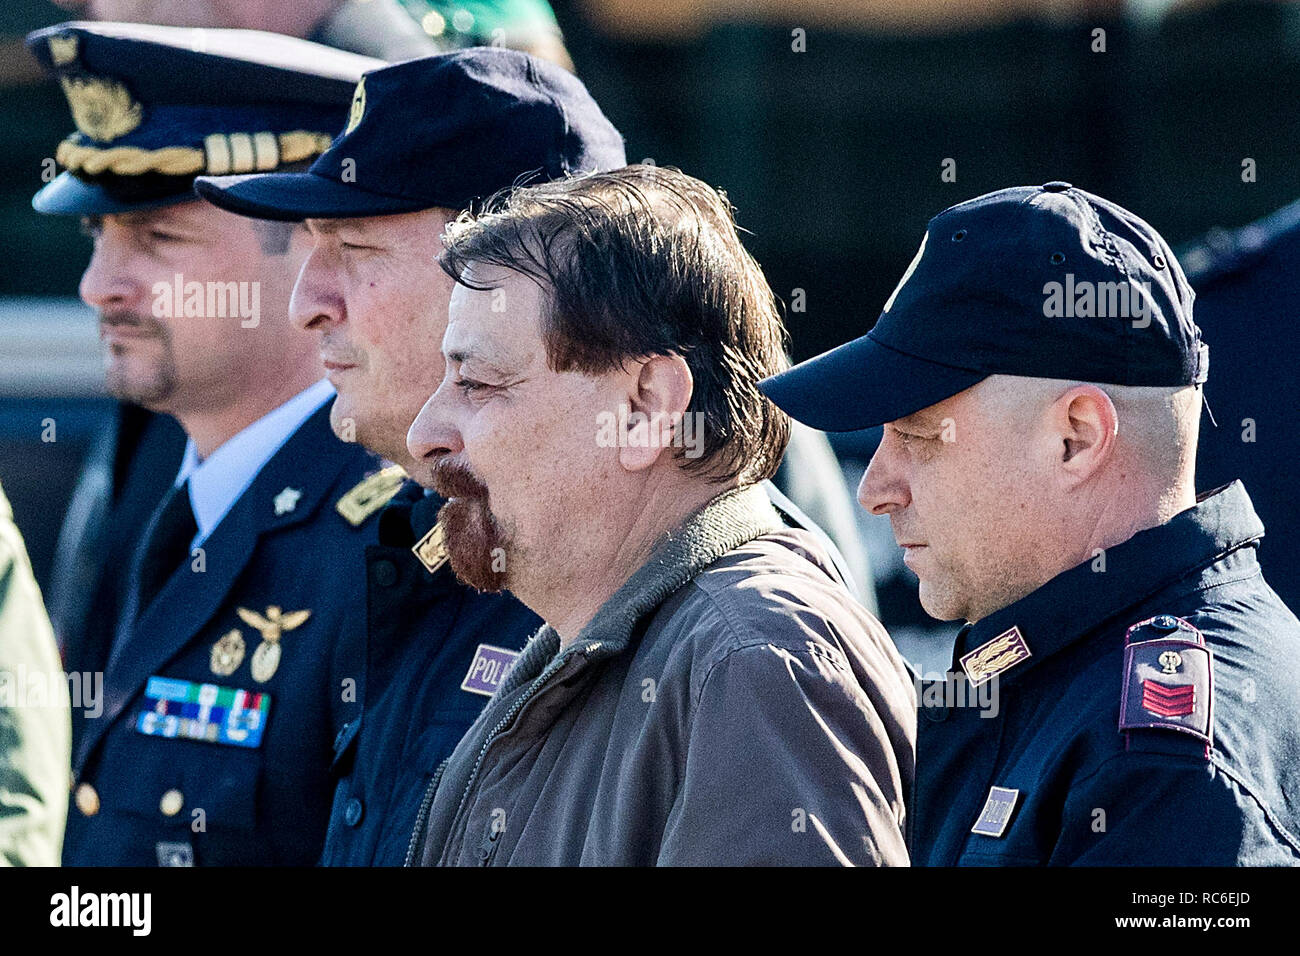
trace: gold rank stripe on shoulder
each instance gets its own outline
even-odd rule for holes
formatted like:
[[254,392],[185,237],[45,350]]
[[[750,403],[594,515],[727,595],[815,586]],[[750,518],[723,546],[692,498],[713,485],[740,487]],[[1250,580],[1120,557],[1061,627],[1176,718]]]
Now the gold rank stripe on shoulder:
[[445,541],[445,533],[440,520],[412,548],[413,553],[430,574],[434,573],[449,559]]
[[1032,653],[1017,626],[1009,629],[986,643],[962,656],[959,661],[973,687],[977,686],[1029,658]]
[[336,511],[353,526],[358,526],[389,502],[399,489],[407,476],[400,466],[394,465],[366,477],[340,498],[336,505]]

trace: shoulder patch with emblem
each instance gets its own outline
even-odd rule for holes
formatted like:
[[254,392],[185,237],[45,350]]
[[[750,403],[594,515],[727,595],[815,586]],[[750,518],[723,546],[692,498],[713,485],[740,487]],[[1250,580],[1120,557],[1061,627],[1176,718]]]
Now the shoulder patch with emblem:
[[1212,655],[1198,629],[1183,619],[1168,615],[1159,615],[1134,625],[1127,630],[1119,730],[1125,732],[1140,729],[1165,729],[1186,733],[1212,746]]
[[336,511],[353,526],[358,526],[388,503],[401,487],[407,476],[401,466],[393,465],[368,476],[341,497],[336,505]]

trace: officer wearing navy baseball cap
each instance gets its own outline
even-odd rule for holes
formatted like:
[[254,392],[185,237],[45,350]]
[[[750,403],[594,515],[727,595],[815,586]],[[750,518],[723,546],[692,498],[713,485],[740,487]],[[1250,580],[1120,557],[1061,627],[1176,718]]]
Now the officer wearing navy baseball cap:
[[333,393],[311,349],[288,324],[289,295],[307,252],[307,231],[278,224],[254,224],[199,201],[192,184],[198,172],[297,169],[321,153],[345,118],[357,78],[380,62],[290,38],[247,31],[177,29],[112,23],[69,23],[30,35],[28,45],[66,92],[76,130],[56,148],[63,172],[32,200],[41,212],[81,216],[94,245],[79,291],[98,314],[109,393],[179,422],[184,431],[175,458],[164,463],[134,455],[102,536],[87,545],[93,555],[109,554],[83,628],[62,633],[68,670],[102,678],[102,695],[85,694],[74,711],[73,790],[62,859],[66,865],[312,865],[323,847],[330,806],[330,745],[351,711],[339,688],[355,676],[357,598],[335,584],[359,565],[376,506],[371,455],[335,439],[328,424]]
[[1192,292],[1168,245],[1152,227],[1122,207],[1063,182],[997,191],[947,209],[930,221],[917,255],[867,335],[767,380],[762,390],[792,416],[828,431],[884,425],[882,438],[859,488],[859,502],[875,515],[888,515],[927,612],[943,620],[964,620],[947,674],[927,675],[920,692],[917,785],[911,832],[912,859],[920,865],[1279,864],[1300,861],[1300,813],[1288,795],[1300,789],[1300,671],[1277,665],[1300,655],[1300,623],[1262,578],[1255,550],[1264,530],[1240,481],[1197,495],[1194,460],[1209,353],[1192,318]]
[[409,61],[369,73],[357,84],[345,133],[307,171],[283,178],[253,175],[201,178],[198,191],[211,201],[234,212],[259,218],[289,220],[367,217],[421,211],[436,207],[458,210],[522,179],[548,179],[625,164],[622,138],[575,76],[552,63],[515,51],[486,47]]
[[[346,126],[329,150],[302,173],[201,178],[197,187],[211,202],[236,213],[273,220],[305,220],[316,243],[295,288],[290,318],[319,344],[321,363],[339,393],[331,418],[338,437],[367,447],[395,465],[386,472],[400,483],[407,473],[428,484],[430,476],[405,448],[408,427],[444,375],[440,344],[452,284],[435,262],[443,229],[462,209],[519,181],[540,181],[626,165],[622,137],[575,76],[549,62],[503,48],[475,48],[409,61],[370,72],[356,85]],[[359,626],[368,648],[357,693],[361,714],[335,740],[335,800],[322,862],[327,865],[402,865],[425,797],[434,776],[541,621],[509,594],[478,592],[458,582],[446,560],[438,514],[444,499],[408,479],[379,517],[378,530],[366,552],[366,619]]]

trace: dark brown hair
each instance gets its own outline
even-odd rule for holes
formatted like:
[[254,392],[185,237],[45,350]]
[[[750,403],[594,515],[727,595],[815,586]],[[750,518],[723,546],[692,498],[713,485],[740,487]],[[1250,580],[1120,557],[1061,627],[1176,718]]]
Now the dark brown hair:
[[496,265],[529,276],[547,292],[548,308],[542,319],[548,364],[554,370],[601,374],[636,358],[675,354],[686,360],[695,386],[686,414],[703,413],[703,454],[682,466],[708,472],[712,480],[754,482],[770,477],[778,467],[789,438],[789,419],[757,390],[759,380],[786,368],[785,335],[773,294],[759,267],[740,242],[729,202],[723,193],[669,166],[634,165],[612,172],[591,174],[497,193],[478,214],[464,213],[448,228],[439,265],[460,283],[470,264]]

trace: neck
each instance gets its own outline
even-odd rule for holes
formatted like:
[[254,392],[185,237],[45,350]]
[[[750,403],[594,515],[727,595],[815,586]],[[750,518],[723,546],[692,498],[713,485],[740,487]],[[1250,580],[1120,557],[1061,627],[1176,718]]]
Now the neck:
[[606,603],[647,560],[666,535],[677,529],[710,501],[738,483],[707,483],[693,476],[684,480],[673,465],[674,474],[669,480],[649,483],[628,499],[636,506],[623,512],[623,521],[608,522],[608,514],[602,514],[600,524],[611,532],[583,554],[577,567],[571,561],[563,581],[557,581],[550,574],[532,586],[511,587],[516,596],[543,618],[559,634],[562,650],[570,646]]
[[[1078,511],[1058,513],[1056,523],[1044,523],[1042,533],[1036,537],[1041,544],[1036,561],[1020,575],[1008,574],[1006,580],[1017,580],[1021,586],[1000,592],[984,606],[970,608],[963,614],[969,622],[976,622],[1020,600],[1060,574],[1096,559],[1109,549],[1124,543],[1141,531],[1164,524],[1180,512],[1195,505],[1195,495],[1190,482],[1181,482],[1163,489],[1133,479],[1100,487]],[[1060,542],[1059,547],[1051,547],[1051,542]]]
[[1180,481],[1163,488],[1137,482],[1116,485],[1105,495],[1091,521],[1091,526],[1083,547],[1062,571],[1094,558],[1097,553],[1121,544],[1140,532],[1166,523],[1179,513],[1195,505],[1194,486],[1191,481]]
[[304,369],[297,375],[289,376],[263,388],[247,388],[239,393],[233,403],[217,408],[198,408],[174,413],[187,435],[194,443],[200,460],[205,459],[238,433],[285,403],[319,379],[318,369]]

